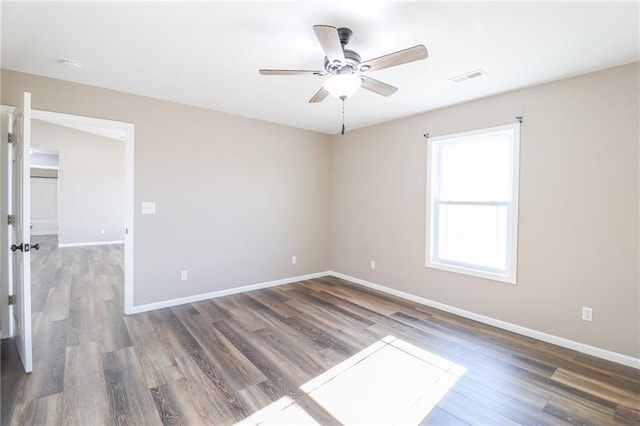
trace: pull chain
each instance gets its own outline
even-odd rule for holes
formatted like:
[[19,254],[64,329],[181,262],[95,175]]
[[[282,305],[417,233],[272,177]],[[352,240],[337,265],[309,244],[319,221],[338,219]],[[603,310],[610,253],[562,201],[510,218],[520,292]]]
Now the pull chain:
[[345,122],[344,118],[345,104],[346,97],[342,96],[344,97],[341,97],[342,103],[342,129],[341,134],[344,135],[345,133]]

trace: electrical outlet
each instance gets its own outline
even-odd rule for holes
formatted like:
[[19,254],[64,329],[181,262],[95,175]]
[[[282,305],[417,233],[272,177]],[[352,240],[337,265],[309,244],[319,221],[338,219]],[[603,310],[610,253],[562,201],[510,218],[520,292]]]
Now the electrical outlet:
[[185,271],[181,271],[181,280],[184,281],[188,280],[188,271],[184,270]]
[[376,263],[373,259],[371,262],[370,260],[370,268],[375,270],[376,268]]
[[291,262],[293,263],[291,264],[297,264],[297,256],[292,256]]
[[593,309],[590,307],[583,306],[582,309],[582,317],[581,319],[585,321],[592,321],[593,319]]

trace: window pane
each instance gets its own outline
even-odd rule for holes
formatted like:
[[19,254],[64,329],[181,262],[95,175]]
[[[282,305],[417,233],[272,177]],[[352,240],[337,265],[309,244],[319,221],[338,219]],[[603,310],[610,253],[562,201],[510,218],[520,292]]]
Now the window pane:
[[452,143],[445,143],[439,147],[439,184],[438,198],[442,200],[455,201],[510,201],[511,195],[511,163],[512,145],[511,132],[499,132],[491,134],[475,136],[461,139]]
[[441,204],[438,209],[437,250],[436,257],[441,261],[448,261],[470,265],[482,266],[506,272],[507,267],[507,236],[508,206],[450,205]]

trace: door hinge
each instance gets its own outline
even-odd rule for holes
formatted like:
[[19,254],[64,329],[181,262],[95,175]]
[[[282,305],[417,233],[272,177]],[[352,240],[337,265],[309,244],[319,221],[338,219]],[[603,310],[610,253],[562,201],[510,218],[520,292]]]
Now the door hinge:
[[14,143],[15,141],[15,135],[12,133],[8,133],[8,143]]
[[8,215],[8,225],[15,225],[15,215]]
[[8,305],[14,305],[16,303],[16,299],[15,295],[9,295],[8,298]]

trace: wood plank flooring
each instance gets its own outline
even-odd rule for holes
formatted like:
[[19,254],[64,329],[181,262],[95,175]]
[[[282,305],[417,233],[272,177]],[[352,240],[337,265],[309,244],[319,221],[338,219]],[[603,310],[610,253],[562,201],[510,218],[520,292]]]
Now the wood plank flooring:
[[444,425],[489,424],[588,424],[640,424],[640,371],[521,336],[328,277],[128,316],[123,315],[123,255],[121,245],[58,249],[52,237],[40,237],[41,251],[32,253],[34,349],[34,373],[24,375],[12,341],[2,341],[2,425],[200,424],[391,424],[440,424]]

